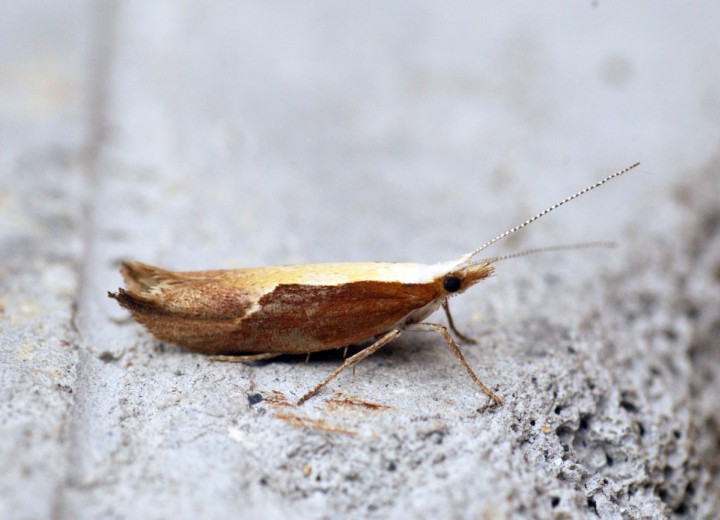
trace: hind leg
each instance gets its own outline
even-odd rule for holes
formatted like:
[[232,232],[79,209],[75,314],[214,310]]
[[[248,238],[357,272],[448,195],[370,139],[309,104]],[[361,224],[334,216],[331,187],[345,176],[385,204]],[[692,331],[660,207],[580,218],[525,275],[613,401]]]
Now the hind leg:
[[210,359],[214,361],[231,362],[250,362],[269,359],[280,356],[282,354],[268,353],[263,354],[245,355],[216,355],[210,356]]

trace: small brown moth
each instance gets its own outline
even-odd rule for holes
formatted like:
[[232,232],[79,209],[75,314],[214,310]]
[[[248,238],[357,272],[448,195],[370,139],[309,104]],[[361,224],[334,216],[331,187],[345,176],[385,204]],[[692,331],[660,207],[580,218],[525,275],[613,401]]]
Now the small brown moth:
[[636,167],[636,163],[562,200],[455,260],[431,265],[412,263],[350,263],[295,265],[212,271],[174,272],[137,262],[123,262],[121,272],[127,286],[107,295],[115,299],[157,338],[196,352],[215,355],[215,359],[226,361],[252,361],[271,358],[284,354],[305,354],[344,347],[370,340],[375,341],[358,353],[346,359],[344,363],[299,399],[300,404],[316,393],[339,374],[380,349],[406,331],[438,332],[482,392],[501,405],[502,399],[480,381],[468,364],[445,326],[423,321],[441,306],[445,311],[450,329],[462,340],[473,343],[455,328],[448,306],[449,297],[459,294],[494,273],[493,264],[500,260],[543,251],[603,245],[598,243],[537,249],[516,254],[476,261],[472,260],[477,254],[504,237],[516,232],[555,209]]

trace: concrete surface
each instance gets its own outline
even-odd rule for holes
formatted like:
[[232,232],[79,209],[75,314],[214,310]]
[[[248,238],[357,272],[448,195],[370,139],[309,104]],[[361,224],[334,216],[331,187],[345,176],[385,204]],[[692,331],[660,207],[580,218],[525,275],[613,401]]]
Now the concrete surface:
[[[0,34],[0,518],[585,518],[712,518],[720,506],[720,75],[720,13],[711,2],[580,2],[552,8],[532,2],[493,6],[467,2],[302,2],[35,2],[4,2]],[[506,399],[504,407],[491,407],[437,336],[407,334],[298,408],[289,404],[341,362],[339,353],[249,365],[217,363],[154,341],[105,295],[119,286],[118,262],[129,257],[179,270],[327,261],[439,261],[456,257],[559,198],[638,159],[640,170],[561,210],[493,249],[491,255],[542,245],[615,239],[618,249],[541,255],[499,264],[497,276],[451,303],[459,326],[480,338],[479,346],[462,348],[479,376]]]

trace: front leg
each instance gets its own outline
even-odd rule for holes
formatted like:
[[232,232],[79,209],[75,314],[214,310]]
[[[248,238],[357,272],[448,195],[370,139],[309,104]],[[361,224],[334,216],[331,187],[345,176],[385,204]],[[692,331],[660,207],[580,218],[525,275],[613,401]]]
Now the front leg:
[[449,309],[449,305],[447,300],[445,300],[442,305],[447,317],[449,327],[453,332],[456,336],[464,342],[470,344],[477,344],[476,340],[463,334],[456,328],[452,317]]

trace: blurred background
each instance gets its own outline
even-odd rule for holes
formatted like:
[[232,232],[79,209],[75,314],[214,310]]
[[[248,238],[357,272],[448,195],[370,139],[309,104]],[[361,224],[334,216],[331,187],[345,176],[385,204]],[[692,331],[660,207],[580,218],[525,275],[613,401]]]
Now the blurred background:
[[[18,177],[37,177],[59,156],[72,163],[62,172],[67,182],[78,181],[77,199],[93,212],[114,214],[92,220],[91,227],[105,224],[126,237],[130,245],[117,252],[180,267],[199,268],[211,262],[254,264],[365,259],[380,249],[378,260],[438,261],[459,254],[560,196],[633,161],[642,161],[642,174],[613,188],[613,193],[582,202],[577,214],[593,215],[590,229],[584,218],[556,218],[568,229],[562,233],[575,238],[613,234],[619,224],[638,213],[637,204],[656,216],[665,210],[640,194],[664,189],[683,173],[716,158],[720,131],[717,13],[707,2],[682,5],[675,2],[581,2],[551,9],[528,1],[503,7],[471,2],[384,3],[381,9],[356,2],[5,2],[2,16],[2,173],[5,184]],[[598,218],[613,200],[623,201],[606,209],[614,218]],[[78,165],[84,171],[70,180]],[[399,220],[403,242],[397,242]]]

